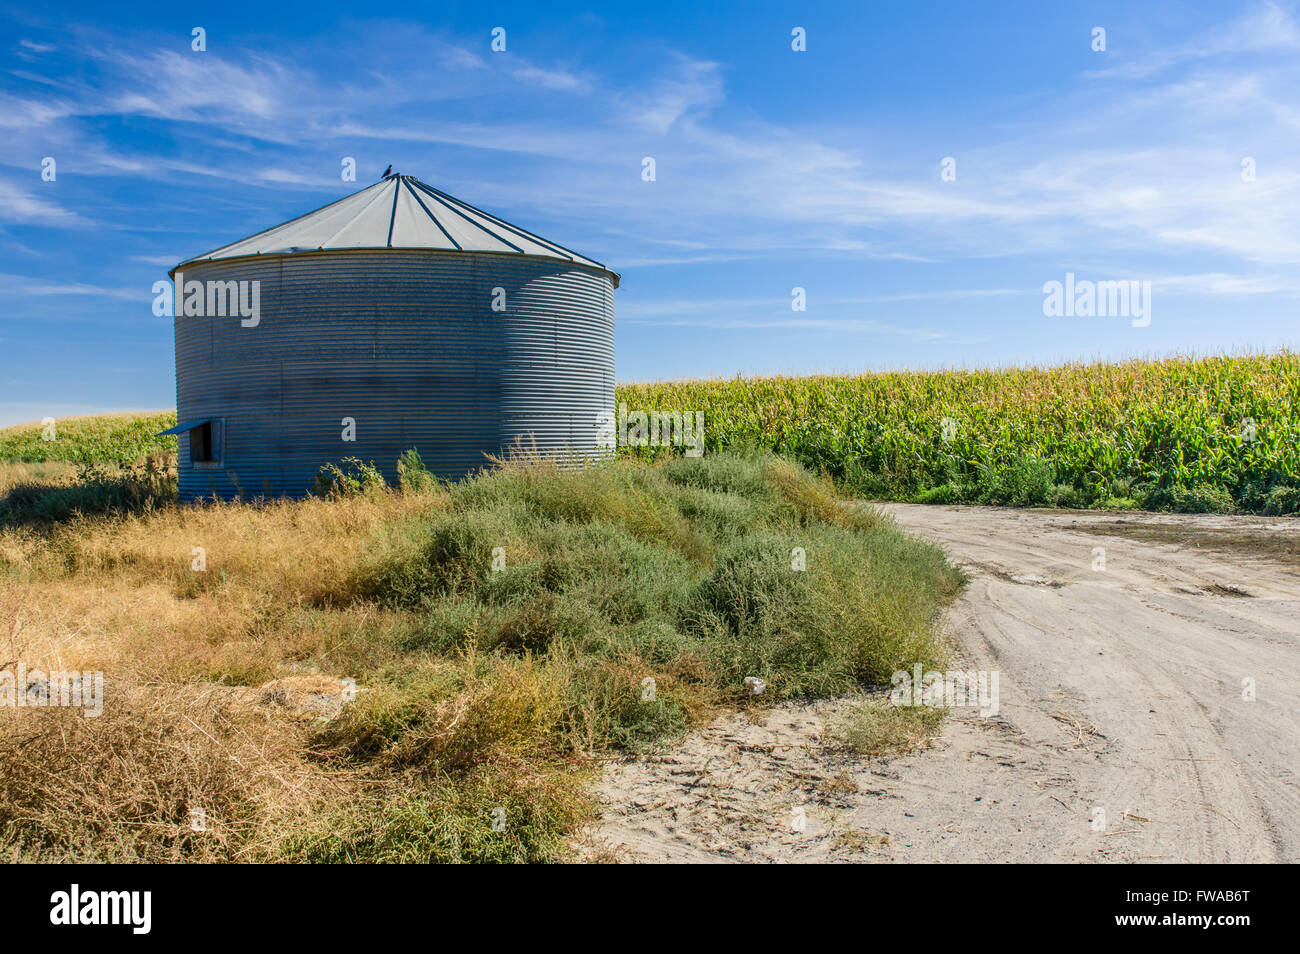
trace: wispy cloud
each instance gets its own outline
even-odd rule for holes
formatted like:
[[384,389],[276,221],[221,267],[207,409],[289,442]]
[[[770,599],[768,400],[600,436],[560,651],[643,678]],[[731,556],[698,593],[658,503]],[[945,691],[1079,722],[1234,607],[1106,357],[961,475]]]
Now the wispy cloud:
[[1231,56],[1300,50],[1300,32],[1291,13],[1277,3],[1265,2],[1253,10],[1249,10],[1237,20],[1207,31],[1190,42],[1167,47],[1137,51],[1130,57],[1122,54],[1118,64],[1091,72],[1096,77],[1131,79],[1147,77],[1170,68]]
[[[0,223],[11,224],[37,224],[45,226],[68,227],[90,224],[89,220],[64,207],[52,197],[43,196],[39,192],[40,186],[25,187],[6,177],[0,177]],[[37,171],[33,171],[32,178],[39,180]],[[50,187],[49,192],[55,191]]]
[[535,84],[550,90],[559,90],[572,91],[589,89],[591,84],[589,80],[565,69],[548,69],[531,65],[525,65],[514,70],[512,74],[515,78],[529,84]]
[[105,298],[139,302],[151,300],[152,293],[147,289],[116,288],[80,282],[53,282],[37,280],[22,275],[0,274],[0,292],[11,295],[23,295],[40,297],[57,296],[71,296]]
[[1300,296],[1300,276],[1262,275],[1246,275],[1215,272],[1207,273],[1161,276],[1151,279],[1153,289],[1162,293],[1192,295],[1225,295],[1230,296],[1253,295],[1275,295]]
[[[629,319],[659,316],[676,316],[704,313],[718,315],[746,311],[759,311],[774,312],[791,310],[792,297],[740,298],[680,298],[668,300],[630,302],[619,307],[620,317]],[[915,301],[956,301],[968,299],[1011,296],[1036,291],[1032,289],[991,288],[987,289],[964,289],[936,290],[861,296],[839,296],[813,297],[811,301],[818,307],[842,307]]]
[[657,327],[686,327],[741,331],[790,331],[840,334],[885,335],[900,337],[920,342],[933,342],[942,341],[954,344],[972,344],[988,341],[987,336],[927,327],[902,325],[874,319],[848,317],[843,318],[740,319],[736,318],[678,317],[647,322],[642,319],[629,319],[630,323],[652,324]]
[[[958,158],[958,180],[940,182],[936,160],[885,148],[864,135],[865,122],[775,123],[754,110],[730,111],[725,64],[679,52],[668,54],[650,74],[618,79],[569,50],[563,61],[479,53],[454,36],[391,22],[363,28],[325,56],[307,39],[299,47],[193,52],[84,36],[79,53],[99,68],[96,82],[49,79],[48,91],[34,92],[44,73],[30,65],[28,88],[0,91],[0,124],[40,135],[75,157],[80,175],[215,179],[338,194],[337,158],[360,152],[441,171],[446,150],[462,150],[477,161],[457,166],[471,201],[517,210],[540,202],[610,252],[603,256],[622,267],[653,267],[798,255],[865,260],[952,262],[1030,255],[1068,259],[1081,247],[1161,274],[1168,266],[1140,265],[1151,256],[1215,255],[1222,287],[1265,288],[1253,274],[1260,265],[1284,276],[1300,259],[1300,176],[1285,167],[1300,119],[1293,95],[1300,78],[1300,29],[1287,8],[1267,2],[1190,40],[1135,50],[1113,42],[1106,65],[1017,125],[970,127],[943,148]],[[37,191],[0,179],[0,222],[73,225],[85,222]],[[110,115],[165,123],[175,147],[164,154],[139,154],[107,141],[90,120]],[[30,164],[29,152],[0,141],[0,165]],[[1241,180],[1241,161],[1248,155],[1258,162],[1255,182]],[[640,180],[641,159],[655,157],[657,181]],[[18,42],[34,56],[50,44]],[[481,164],[486,170],[474,178],[462,170]]]

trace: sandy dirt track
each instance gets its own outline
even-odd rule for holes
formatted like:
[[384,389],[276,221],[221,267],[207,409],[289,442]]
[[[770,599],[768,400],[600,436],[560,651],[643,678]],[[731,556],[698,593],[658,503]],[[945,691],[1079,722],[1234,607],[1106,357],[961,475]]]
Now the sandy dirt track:
[[[669,753],[611,763],[600,786],[606,809],[591,842],[629,861],[1115,861],[1300,862],[1300,519],[1167,515],[884,505],[904,529],[941,544],[970,577],[970,586],[946,617],[961,667],[999,672],[1000,713],[985,719],[972,709],[957,709],[932,749],[900,757],[866,759],[824,745],[827,722],[842,716],[853,700],[782,706],[753,719],[737,712],[720,718]],[[1246,679],[1254,680],[1255,700],[1242,698]]]

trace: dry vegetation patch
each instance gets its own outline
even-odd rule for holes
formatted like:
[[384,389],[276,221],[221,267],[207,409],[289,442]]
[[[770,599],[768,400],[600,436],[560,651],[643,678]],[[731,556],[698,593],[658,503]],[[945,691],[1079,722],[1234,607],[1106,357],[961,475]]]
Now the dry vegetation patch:
[[[54,519],[34,514],[0,525],[0,636],[28,668],[103,670],[109,682],[104,713],[22,707],[0,713],[0,845],[18,860],[536,861],[568,858],[571,835],[593,811],[588,789],[597,754],[670,744],[719,707],[841,693],[886,680],[892,670],[941,660],[935,615],[961,584],[938,550],[908,538],[873,510],[845,508],[829,483],[761,453],[646,463],[619,461],[574,472],[538,460],[518,459],[458,485],[441,484],[406,463],[402,489],[352,481],[341,469],[331,496],[297,501],[179,505],[165,500]],[[746,676],[765,681],[766,696],[750,697]]]

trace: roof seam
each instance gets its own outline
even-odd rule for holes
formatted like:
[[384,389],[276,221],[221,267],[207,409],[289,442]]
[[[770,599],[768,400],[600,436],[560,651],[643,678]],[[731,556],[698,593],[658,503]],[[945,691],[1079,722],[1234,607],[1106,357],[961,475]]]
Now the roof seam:
[[319,244],[318,249],[324,249],[331,242],[355,223],[376,201],[384,195],[381,190],[350,220],[325,240]]
[[392,206],[390,214],[390,221],[387,238],[387,248],[393,248],[392,243],[398,199],[400,194],[400,180],[399,178],[393,190],[394,193]]
[[594,261],[542,237],[526,231],[468,203],[442,192],[434,187],[421,183],[427,189],[450,201],[463,206],[485,217],[520,236],[562,253],[574,260]]
[[413,197],[431,220],[458,251],[463,251],[463,247],[456,240],[440,222],[419,196],[418,192],[407,183],[407,187]]
[[467,215],[447,202],[417,179],[416,184],[431,195],[450,210],[463,218],[473,226],[512,248],[521,254],[526,254],[523,249],[513,243],[476,222]]
[[[361,194],[366,190],[361,191],[345,196],[316,209],[295,217],[287,221],[268,228],[254,234],[219,247],[210,251],[206,254],[194,257],[181,264],[187,264],[191,262],[205,260],[231,246],[243,244],[277,231],[316,214],[321,213]],[[382,183],[375,183],[376,187]]]

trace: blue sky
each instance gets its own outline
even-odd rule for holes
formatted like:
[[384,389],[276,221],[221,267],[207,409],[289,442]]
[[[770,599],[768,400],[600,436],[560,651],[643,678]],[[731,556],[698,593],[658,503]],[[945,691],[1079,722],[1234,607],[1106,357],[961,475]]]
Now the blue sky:
[[[0,5],[0,424],[100,410],[174,406],[171,321],[151,314],[152,286],[175,263],[313,209],[375,180],[388,164],[619,270],[617,349],[619,379],[1043,363],[1089,358],[1296,347],[1300,263],[1300,16],[1293,5],[1265,3],[843,3],[425,4],[324,2],[310,4]],[[1044,318],[1042,285],[1069,272],[1081,279],[1151,281],[1151,324],[1140,328],[1123,318]],[[358,183],[340,181],[342,157],[357,158]],[[493,27],[506,29],[506,52],[491,51]],[[207,51],[191,51],[193,27],[206,30]],[[806,288],[807,310],[791,310],[793,287]],[[791,50],[792,28],[805,28],[807,50]],[[655,157],[656,181],[642,181],[643,157]],[[43,158],[56,159],[56,180],[42,181]],[[1106,51],[1093,51],[1093,28],[1106,29]],[[943,158],[955,159],[956,179],[941,178]],[[1242,178],[1244,158],[1254,159],[1255,180]]]

